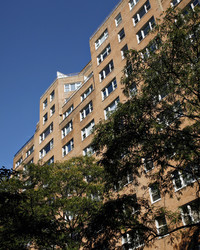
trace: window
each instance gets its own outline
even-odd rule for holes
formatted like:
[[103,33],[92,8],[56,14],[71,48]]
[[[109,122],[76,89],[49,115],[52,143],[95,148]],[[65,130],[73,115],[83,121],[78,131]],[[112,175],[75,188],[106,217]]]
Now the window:
[[128,172],[125,178],[125,182],[124,183],[123,182],[124,186],[130,184],[133,180],[133,174],[129,172]]
[[196,200],[191,202],[187,204],[186,204],[180,208],[182,220],[183,224],[186,225],[194,223],[198,223],[200,220],[200,207],[199,203],[200,205],[200,200],[198,199]]
[[166,221],[165,216],[160,216],[158,217],[157,217],[155,221],[158,234],[162,235],[163,236],[167,234],[168,230],[167,224]]
[[91,145],[87,146],[87,147],[83,149],[83,156],[89,155],[89,156],[95,153]]
[[108,119],[108,116],[113,112],[114,112],[117,107],[118,104],[120,100],[119,101],[119,97],[117,97],[104,111],[105,119]]
[[26,153],[26,157],[27,157],[33,153],[34,149],[34,144],[33,147],[32,145],[30,149],[29,147],[29,149]]
[[62,147],[62,155],[63,157],[67,155],[71,150],[72,152],[72,150],[74,147],[74,142],[72,138],[67,144],[66,143],[64,147]]
[[72,104],[63,115],[63,120],[69,116],[73,110],[74,109],[73,104]]
[[46,113],[43,117],[43,124],[45,124],[47,122],[48,118],[48,114]]
[[136,25],[141,19],[149,10],[151,7],[149,0],[142,6],[142,7],[133,17],[133,23],[135,27]]
[[81,82],[74,82],[76,83],[65,84],[64,87],[64,92],[68,92],[77,90],[81,85]]
[[52,102],[55,96],[55,91],[53,90],[50,95],[50,102]]
[[81,110],[80,115],[80,121],[81,121],[88,115],[92,112],[93,108],[92,101],[88,104]]
[[50,109],[50,116],[52,116],[55,112],[55,105],[53,105]]
[[171,6],[174,7],[183,0],[174,0],[172,1],[171,2]]
[[200,1],[198,0],[193,0],[189,5],[192,10],[194,10],[194,8],[198,5],[200,5]]
[[128,48],[127,43],[121,50],[122,61],[125,57],[125,55],[128,50]]
[[73,124],[71,120],[68,124],[67,122],[67,125],[62,129],[61,133],[62,139],[67,135],[73,130]]
[[47,99],[45,99],[43,103],[43,110],[47,107],[48,103],[47,105]]
[[142,236],[141,232],[140,234],[139,231],[140,230],[135,230],[134,232],[132,231],[128,233],[125,233],[122,237],[122,242],[123,250],[131,250],[136,249],[142,246],[144,243]]
[[120,13],[116,16],[115,21],[116,26],[118,26],[122,21],[121,13]]
[[149,189],[151,201],[153,203],[160,200],[161,198],[160,194],[159,187],[158,183],[153,183],[155,184],[150,185]]
[[112,60],[108,63],[110,64],[107,64],[105,68],[99,73],[99,77],[101,83],[111,71],[112,73],[112,71],[114,68],[113,60]]
[[52,133],[53,129],[53,123],[52,123],[47,127],[48,128],[44,130],[44,132],[40,134],[39,139],[39,143],[40,143],[45,140],[46,137],[51,133]]
[[152,39],[154,40],[150,42],[150,45],[149,45],[145,48],[143,50],[141,54],[141,55],[144,60],[148,58],[149,58],[149,57],[152,53],[158,49],[159,45],[161,42],[160,38],[158,37],[154,38],[156,39]]
[[47,165],[50,165],[54,163],[54,156],[53,156],[47,161]]
[[125,32],[123,27],[118,34],[118,38],[119,42],[121,42],[125,36]]
[[152,30],[155,25],[155,21],[154,17],[150,17],[152,18],[143,26],[141,30],[140,29],[136,36],[137,38],[139,44],[146,36],[147,36],[150,31],[151,30]]
[[92,133],[92,129],[94,128],[94,120],[92,120],[86,127],[81,130],[82,140],[83,140],[87,137]]
[[131,11],[135,5],[140,1],[138,0],[130,0],[129,3],[129,7]]
[[108,30],[106,29],[96,41],[95,44],[95,49],[97,50],[103,43],[108,37]]
[[93,85],[91,85],[81,96],[81,101],[85,100],[88,95],[93,91]]
[[115,78],[101,91],[102,93],[102,100],[105,100],[117,87],[117,85],[116,78]]
[[135,82],[134,82],[130,85],[129,92],[129,96],[132,97],[137,94],[137,87]]
[[42,159],[53,147],[53,138],[49,143],[45,145],[45,146],[39,153],[39,158]]
[[97,59],[97,63],[98,65],[105,60],[105,58],[109,55],[111,51],[111,47],[109,43],[108,46],[98,55]]
[[144,159],[145,172],[146,171],[147,172],[153,169],[154,168],[153,161],[151,157],[148,157]]
[[15,167],[17,167],[21,164],[23,160],[22,157],[15,163]]

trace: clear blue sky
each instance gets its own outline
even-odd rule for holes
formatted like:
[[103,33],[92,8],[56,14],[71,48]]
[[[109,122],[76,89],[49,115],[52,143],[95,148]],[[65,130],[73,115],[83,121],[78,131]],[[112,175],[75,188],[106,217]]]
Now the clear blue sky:
[[78,0],[74,1],[64,0],[1,0],[0,9],[0,84],[1,88],[0,109],[0,167],[12,168],[13,160],[13,156],[24,143],[34,134],[37,123],[39,119],[39,99],[51,83],[55,80],[57,71],[67,74],[70,73],[78,72],[90,61],[89,38],[117,4],[120,0]]

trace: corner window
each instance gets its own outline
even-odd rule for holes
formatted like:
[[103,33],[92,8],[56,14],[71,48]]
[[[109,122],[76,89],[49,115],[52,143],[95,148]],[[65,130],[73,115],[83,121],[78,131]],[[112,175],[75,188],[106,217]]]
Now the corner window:
[[153,28],[155,25],[155,21],[154,17],[151,17],[151,18],[139,31],[136,35],[138,42],[139,43],[146,37]]
[[158,183],[153,183],[155,184],[150,185],[149,190],[151,201],[153,203],[154,203],[160,200],[161,198],[160,194],[159,187]]
[[47,99],[45,99],[43,103],[43,111],[47,106]]
[[99,73],[99,79],[101,83],[107,76],[111,71],[112,73],[112,71],[114,68],[113,60],[112,60],[108,63],[110,64],[107,64],[105,68]]
[[74,142],[72,138],[67,144],[66,143],[64,147],[62,147],[62,155],[63,157],[73,150],[74,146]]
[[102,93],[102,100],[105,100],[117,87],[117,85],[116,78],[115,78],[101,91]]
[[95,49],[97,50],[103,43],[108,37],[108,30],[106,29],[96,41],[95,44]]
[[121,42],[125,36],[125,32],[123,27],[118,34],[118,38],[119,42]]
[[109,43],[108,45],[97,57],[97,63],[98,65],[105,60],[105,58],[109,55],[111,51],[111,47]]
[[121,13],[120,13],[116,16],[115,21],[116,26],[118,26],[122,21]]

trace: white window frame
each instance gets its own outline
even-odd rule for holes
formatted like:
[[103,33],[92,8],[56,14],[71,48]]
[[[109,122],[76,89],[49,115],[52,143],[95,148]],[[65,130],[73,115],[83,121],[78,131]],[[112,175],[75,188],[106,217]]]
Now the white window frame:
[[64,84],[64,92],[67,93],[65,92],[75,91],[80,88],[82,83],[80,82],[76,82],[72,83]]
[[125,57],[125,54],[128,50],[128,46],[126,43],[121,50],[122,61]]
[[[42,149],[41,151],[40,149],[39,155],[39,159],[41,159],[49,153],[47,152],[50,152],[53,148],[53,139],[50,139],[52,140],[48,142]],[[46,149],[50,148],[49,149],[49,150]]]
[[118,35],[118,41],[121,42],[125,37],[125,32],[123,27],[119,32]]
[[63,114],[63,120],[67,118],[72,112],[74,109],[73,103],[67,110],[67,112],[66,110]]
[[122,17],[120,12],[115,18],[115,23],[116,27],[119,26],[119,25],[122,21]]
[[[161,197],[159,187],[158,187],[156,191],[155,188],[153,191],[153,186],[156,186],[154,185],[158,186],[158,184],[155,183],[149,186],[149,191],[151,202],[152,204],[161,200]],[[159,194],[159,198],[155,199],[154,196],[156,195]]]
[[[167,229],[165,230],[168,230],[167,223],[165,217],[166,216],[159,216],[159,218],[158,216],[156,220],[155,218],[155,222],[158,234],[162,234],[162,230],[160,229],[165,228]],[[159,219],[161,222],[163,220],[164,223],[162,224],[159,223]],[[167,234],[167,233],[162,236],[163,237],[167,235]]]
[[101,35],[95,42],[95,50],[97,50],[104,42],[108,37],[108,31],[106,28],[105,30]]
[[53,90],[50,95],[50,102],[52,102],[54,100],[55,96],[55,91]]
[[87,147],[83,149],[83,156],[89,155],[89,156],[94,154],[95,152],[90,144],[88,147],[87,145]]
[[[40,143],[45,140],[46,137],[53,132],[53,123],[52,123],[40,134],[39,139],[39,143]],[[48,132],[46,136],[46,134],[47,130]]]
[[97,65],[100,65],[110,53],[111,52],[111,48],[110,44],[108,44],[105,49],[103,49],[101,53],[97,56]]
[[170,4],[171,4],[171,7],[174,7],[178,5],[182,0],[172,0]]
[[[108,113],[114,112],[116,110],[117,106],[120,101],[119,97],[118,97],[113,101],[104,109],[104,112],[105,120],[109,119],[108,118]],[[114,110],[113,107],[111,110],[111,106],[114,106]]]
[[55,103],[50,109],[50,118],[55,112]]
[[63,129],[61,131],[61,135],[62,139],[70,133],[73,129],[73,124],[72,119],[71,121],[67,123]]
[[[133,18],[133,25],[136,26],[136,24],[140,22],[141,18],[151,9],[151,6],[149,0],[147,0],[145,3],[133,17],[132,20]],[[142,12],[143,10],[144,8],[144,12]],[[142,14],[144,15],[141,15]]]
[[[117,87],[117,82],[115,77],[104,89],[103,88],[101,92],[102,94],[102,100],[105,100]],[[111,88],[111,90],[109,93],[108,89]]]
[[[144,26],[137,32],[136,36],[137,38],[138,44],[146,37],[153,28],[155,24],[155,20],[153,15]],[[145,29],[147,29],[148,27],[148,31],[145,35]]]
[[90,94],[93,90],[93,85],[89,85],[91,86],[81,95],[81,102],[85,100],[87,97],[87,96],[91,95]]
[[86,118],[86,116],[90,114],[93,110],[93,105],[91,100],[80,112],[80,121],[81,121]]
[[93,119],[92,121],[85,126],[81,131],[81,133],[82,141],[86,139],[92,132],[92,128],[93,129],[95,124]]
[[[194,11],[194,8],[198,5],[200,5],[200,4],[199,0],[195,0],[193,0],[193,1],[189,3],[191,9]],[[194,2],[197,1],[196,4],[195,6],[194,3]]]
[[134,7],[139,1],[140,0],[130,0],[129,3],[129,7],[131,11]]
[[43,116],[43,126],[48,120],[48,113],[44,113],[46,114]]
[[30,147],[26,153],[26,158],[34,152],[34,145]]
[[64,157],[73,150],[74,146],[74,142],[73,138],[65,144],[62,148],[62,157]]
[[114,67],[114,64],[112,59],[104,68],[99,74],[99,81],[101,82],[113,71]]
[[[198,206],[196,207],[200,206],[198,205],[200,201],[198,200],[199,199],[195,200],[191,202],[180,207],[181,216],[182,220],[184,226],[189,224],[192,223],[198,223],[200,220],[200,211],[198,210],[194,210],[194,206]],[[188,223],[187,224],[186,217],[189,217],[190,222]],[[183,210],[188,210],[186,211]],[[194,217],[196,216],[197,218]]]
[[48,105],[47,97],[43,102],[43,111]]

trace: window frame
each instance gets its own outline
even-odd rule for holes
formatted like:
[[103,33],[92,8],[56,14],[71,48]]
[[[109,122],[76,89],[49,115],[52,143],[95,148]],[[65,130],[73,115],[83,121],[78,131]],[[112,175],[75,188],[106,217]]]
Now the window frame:
[[[53,132],[53,121],[39,136],[39,144],[43,142],[47,137],[47,136]],[[47,134],[46,136],[46,132],[48,132]]]
[[74,148],[74,139],[73,138],[65,144],[62,148],[62,157],[64,157],[71,152]]
[[53,148],[54,143],[53,138],[39,151],[39,159],[41,159],[45,157]]
[[88,96],[90,95],[93,90],[93,85],[91,84],[81,96],[81,102],[85,100],[87,97]]
[[[161,196],[159,188],[158,183],[154,183],[149,186],[149,192],[152,205],[153,204],[161,200]],[[153,197],[155,196],[157,195],[160,197],[156,199]],[[157,190],[154,189],[153,191],[153,189],[155,186]]]
[[108,31],[107,27],[104,31],[95,42],[95,50],[97,50],[104,42],[108,37],[109,36]]
[[[120,102],[120,100],[119,96],[109,104],[104,110],[104,116],[106,121],[108,118],[108,113],[111,113],[115,111],[119,102]],[[115,107],[115,108],[111,110],[110,109],[110,108],[114,103]]]
[[[154,27],[156,23],[155,20],[154,16],[152,16],[143,26],[136,34],[136,39],[137,37],[138,44],[143,41],[143,40],[149,33]],[[145,33],[146,31],[146,35]]]
[[130,11],[131,11],[139,1],[140,0],[131,0],[129,1],[129,5]]
[[43,102],[43,109],[44,111],[47,107],[48,106],[48,102],[47,97]]
[[53,107],[50,108],[50,117],[53,116],[54,112],[55,114],[55,104],[51,106]]
[[125,31],[123,27],[118,33],[118,41],[121,42],[125,37]]
[[50,94],[50,102],[52,102],[54,100],[55,96],[55,90],[53,90]]
[[92,130],[93,130],[95,124],[94,119],[88,123],[81,131],[81,136],[83,142],[88,136],[92,134]]
[[102,69],[99,73],[99,81],[102,82],[114,69],[114,64],[112,59],[103,69],[103,71]]
[[[103,102],[117,87],[117,82],[115,77],[112,81],[111,81],[101,90],[102,98]],[[112,90],[109,92],[109,90],[108,90],[111,85]]]
[[97,65],[100,65],[111,52],[111,49],[110,42],[101,52],[97,57]]
[[[84,120],[93,110],[93,104],[91,100],[80,112],[80,121]],[[87,112],[88,109],[88,114]]]
[[72,120],[70,121],[66,124],[64,128],[61,129],[61,137],[62,139],[66,137],[73,129],[73,124]]
[[115,23],[116,27],[118,27],[122,21],[122,18],[121,13],[117,13],[119,14],[115,17]]
[[[149,0],[147,0],[144,4],[132,18],[133,22],[133,25],[136,26],[137,24],[138,23],[139,23],[144,16],[144,15],[148,13],[148,12],[151,8],[151,5]],[[145,10],[144,11],[144,12],[141,11]],[[137,19],[137,23],[136,21]]]
[[64,120],[72,113],[74,109],[74,105],[72,104],[63,114],[63,120]]

